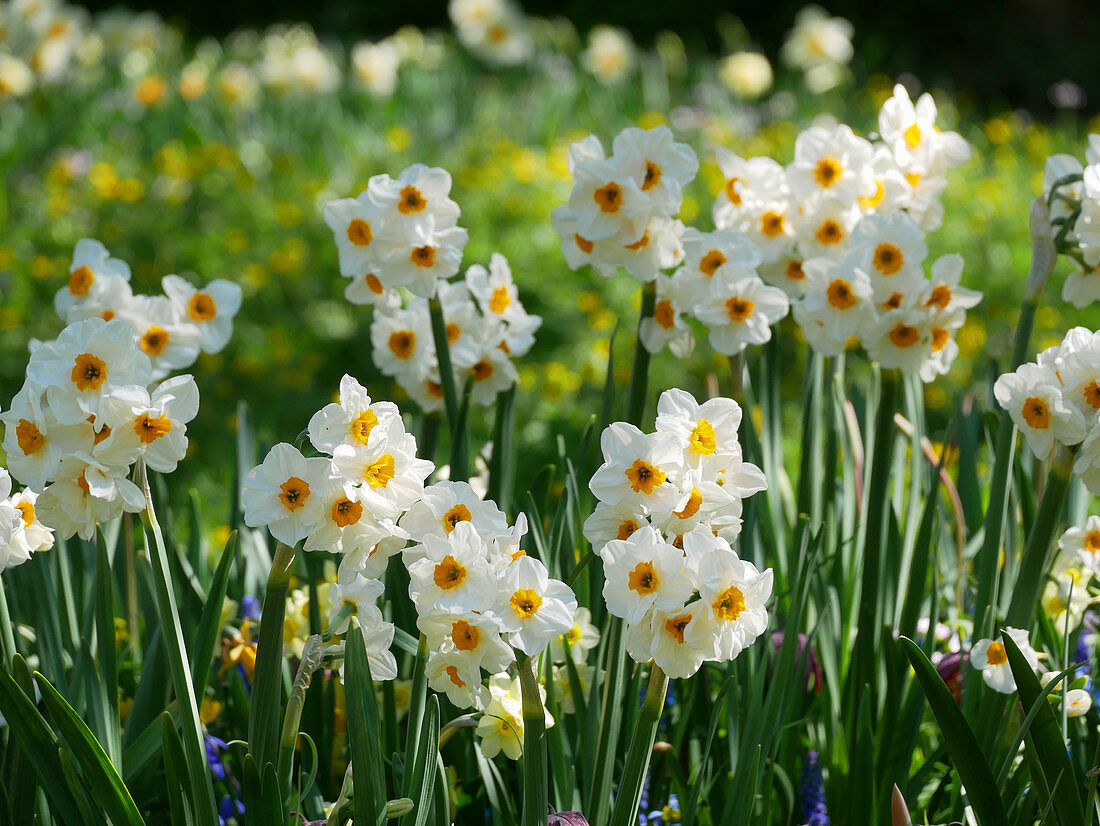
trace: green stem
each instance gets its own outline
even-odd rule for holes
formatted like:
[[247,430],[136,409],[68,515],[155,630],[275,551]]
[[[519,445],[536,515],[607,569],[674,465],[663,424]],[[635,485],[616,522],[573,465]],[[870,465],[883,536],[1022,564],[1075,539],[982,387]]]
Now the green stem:
[[599,825],[606,822],[616,749],[618,744],[622,713],[622,698],[625,673],[624,631],[621,619],[612,616],[609,630],[607,677],[604,683],[600,718],[601,722],[592,784],[587,801],[586,811],[590,823]]
[[[407,734],[404,763],[406,771],[402,781],[402,796],[411,797],[419,779],[411,776],[411,768],[416,762],[419,745],[419,733],[422,726],[425,709],[427,687],[426,668],[429,652],[426,638],[422,633],[419,638],[416,656],[414,661],[413,678],[407,722]],[[405,822],[411,822],[410,818]]]
[[306,697],[313,675],[320,666],[324,651],[324,647],[320,635],[314,634],[307,639],[294,683],[288,699],[280,739],[279,770],[280,786],[284,793],[289,793],[293,787],[292,781],[293,756],[297,741]]
[[523,653],[516,658],[522,698],[522,714],[524,726],[523,743],[523,793],[521,826],[546,826],[548,819],[548,791],[547,750],[545,724],[545,712],[531,658]]
[[1050,566],[1050,552],[1060,525],[1062,513],[1072,476],[1073,450],[1061,445],[1050,469],[1047,484],[1042,495],[1037,515],[1022,556],[1017,579],[1005,620],[1007,626],[1026,628],[1030,623]]
[[17,652],[14,634],[14,628],[11,619],[2,577],[0,579],[0,645],[2,645],[2,663],[0,667],[5,671],[11,672],[13,658]]
[[219,822],[211,776],[207,762],[200,718],[184,639],[170,576],[168,559],[160,526],[155,513],[146,468],[140,459],[136,467],[136,480],[144,493],[146,505],[142,517],[146,530],[153,535],[153,546],[148,548],[152,568],[157,608],[164,641],[166,645],[175,695],[180,711],[181,733],[189,776],[195,816],[202,826],[214,826]]
[[487,498],[496,502],[501,511],[508,514],[514,483],[514,452],[515,406],[518,385],[514,385],[506,391],[498,395],[496,409],[489,489]]
[[[1002,411],[995,443],[993,475],[990,484],[990,495],[984,522],[983,542],[977,557],[978,586],[974,618],[976,638],[991,637],[995,624],[995,612],[993,607],[997,601],[998,563],[1001,553],[1004,525],[1007,515],[1009,476],[1014,460],[1016,437],[1015,428],[1007,411]],[[1010,371],[1016,370],[1026,359],[1038,304],[1038,297],[1023,302],[1015,337]]]
[[262,610],[249,719],[249,749],[260,766],[270,763],[276,764],[282,699],[283,630],[289,581],[296,553],[294,548],[279,542],[269,575]]
[[651,353],[641,344],[641,325],[644,320],[653,316],[656,303],[656,281],[645,283],[642,289],[642,299],[632,372],[629,390],[626,421],[640,427],[645,408]]
[[465,467],[456,467],[456,453],[455,446],[461,443],[462,437],[459,431],[462,426],[460,418],[459,402],[449,347],[445,320],[441,304],[438,297],[433,297],[429,302],[431,324],[444,400],[445,411],[452,442],[452,457],[450,475],[451,480],[463,480],[467,478]]
[[651,667],[649,684],[641,707],[626,758],[626,762],[609,826],[627,826],[636,823],[644,781],[652,753],[657,728],[663,709],[669,678],[655,662]]

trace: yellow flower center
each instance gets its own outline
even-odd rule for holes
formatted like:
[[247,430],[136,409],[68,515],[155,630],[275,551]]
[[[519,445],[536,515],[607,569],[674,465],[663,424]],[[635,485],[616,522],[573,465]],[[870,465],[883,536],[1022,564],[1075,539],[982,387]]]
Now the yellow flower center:
[[829,218],[821,224],[815,233],[815,236],[818,242],[824,245],[834,245],[839,243],[845,238],[845,232],[838,222]]
[[802,281],[806,277],[802,267],[802,262],[797,260],[789,260],[785,269],[785,274],[787,278],[797,281]]
[[741,205],[742,201],[742,198],[736,187],[737,184],[740,178],[732,177],[727,180],[724,187],[724,191],[727,198],[733,205]]
[[84,353],[76,356],[70,378],[80,392],[99,390],[107,381],[106,362],[91,353]]
[[622,204],[622,191],[620,186],[616,182],[612,181],[594,191],[593,196],[595,201],[603,213],[610,214],[617,212]]
[[1089,552],[1093,553],[1100,552],[1100,530],[1095,530],[1087,533],[1084,538],[1084,546]]
[[435,584],[442,590],[451,590],[460,586],[465,580],[468,573],[466,568],[452,555],[448,554],[435,566],[433,577]]
[[404,330],[391,333],[388,341],[388,345],[392,353],[397,357],[401,359],[407,359],[411,357],[415,349],[416,343],[416,333],[410,330]]
[[860,205],[865,209],[871,209],[876,208],[881,204],[884,199],[885,193],[885,187],[881,181],[875,180],[875,191],[873,195],[869,196],[860,196],[859,201]]
[[142,350],[148,355],[155,357],[160,355],[168,345],[169,339],[169,333],[163,328],[153,324],[144,334],[139,343]]
[[915,121],[904,131],[903,136],[907,146],[911,150],[916,148],[920,143],[922,136],[921,130]]
[[638,563],[628,575],[628,588],[642,596],[649,595],[658,589],[659,581],[653,562],[648,561]]
[[510,306],[511,301],[508,288],[504,286],[494,288],[489,304],[491,311],[499,314],[504,312]]
[[195,292],[191,298],[188,305],[188,315],[194,321],[200,323],[212,320],[216,317],[217,313],[216,303],[210,295],[202,292]]
[[678,644],[685,644],[685,628],[691,621],[693,617],[690,613],[685,613],[669,619],[665,623],[665,631],[672,636]]
[[654,314],[654,318],[658,325],[665,329],[672,329],[675,325],[675,311],[670,300],[666,299],[660,301],[655,305]]
[[591,241],[575,233],[574,240],[578,248],[585,254],[591,254],[594,248],[594,242]]
[[650,243],[650,235],[647,229],[638,240],[630,244],[626,244],[625,247],[627,250],[636,251],[643,249]]
[[619,524],[617,535],[617,540],[627,540],[638,528],[638,523],[633,520],[626,520]]
[[1003,643],[998,641],[994,641],[989,644],[987,651],[987,662],[991,665],[999,665],[1004,664],[1007,660],[1007,655]]
[[712,604],[712,608],[716,617],[723,621],[735,621],[746,609],[746,604],[743,592],[736,586],[731,586],[716,596]]
[[381,282],[376,275],[370,273],[365,276],[365,282],[368,288],[375,294],[380,295],[384,293],[384,288]]
[[542,605],[542,598],[534,589],[519,589],[515,591],[510,599],[509,603],[513,610],[523,619],[527,619],[535,615]]
[[166,416],[152,417],[143,414],[135,419],[133,427],[141,442],[149,444],[168,434],[172,429],[171,419]]
[[625,470],[625,474],[634,492],[641,492],[646,495],[650,495],[657,488],[665,482],[665,473],[657,467],[637,458],[630,467]]
[[873,259],[873,265],[882,275],[887,276],[897,273],[904,264],[904,257],[899,248],[892,244],[886,243],[880,243],[875,249]]
[[424,210],[427,205],[427,201],[415,186],[407,185],[400,191],[400,199],[398,205],[398,210],[403,214],[413,214]]
[[717,249],[712,249],[703,256],[699,265],[699,269],[705,276],[712,277],[718,268],[727,262],[727,258],[724,253]]
[[83,296],[88,293],[94,281],[94,273],[88,266],[82,265],[71,272],[69,282],[69,290],[75,296]]
[[939,352],[946,346],[950,339],[950,334],[949,330],[942,328],[934,328],[932,332],[932,352]]
[[472,515],[469,509],[466,505],[459,503],[447,511],[444,515],[442,521],[446,533],[451,533],[460,522],[468,522],[472,520]]
[[1094,380],[1085,386],[1083,393],[1085,402],[1094,409],[1100,409],[1100,382]]
[[395,458],[390,454],[386,453],[377,458],[364,469],[364,479],[373,489],[386,488],[388,484],[395,476]]
[[446,324],[445,330],[448,344],[453,345],[461,336],[462,330],[460,325],[454,322]]
[[583,633],[579,625],[574,625],[565,636],[570,645],[574,645],[581,640]]
[[360,502],[352,500],[346,497],[342,497],[333,504],[331,511],[331,517],[333,522],[340,528],[344,528],[359,522],[363,513],[363,506]]
[[903,348],[908,348],[916,344],[920,339],[920,332],[914,327],[899,322],[894,328],[889,331],[888,335],[891,341],[896,347]]
[[1025,399],[1022,411],[1022,415],[1025,421],[1031,428],[1039,430],[1044,430],[1049,428],[1050,421],[1049,410],[1046,401],[1038,397],[1029,397]]
[[46,442],[45,437],[33,422],[25,419],[20,419],[16,427],[16,437],[19,448],[27,457],[38,452]]
[[292,512],[304,506],[311,494],[309,483],[299,477],[291,476],[280,487],[281,492],[278,497],[288,511]]
[[431,268],[434,264],[436,253],[436,249],[429,245],[424,245],[419,247],[414,248],[410,254],[410,259],[416,266],[424,268]]
[[717,444],[715,431],[712,423],[705,419],[700,419],[689,435],[689,448],[698,455],[712,455],[716,450]]
[[703,499],[701,494],[696,487],[693,487],[690,495],[682,510],[674,512],[676,516],[681,520],[691,518],[697,514],[701,506]]
[[373,240],[373,231],[370,225],[367,221],[356,218],[349,223],[346,233],[349,240],[353,245],[364,247],[370,245]]
[[466,620],[457,620],[452,626],[451,639],[458,650],[465,651],[472,651],[478,648],[480,641],[480,630],[475,626],[470,625]]
[[922,177],[921,173],[911,172],[905,173],[905,178],[912,188],[916,189],[921,181]]
[[645,162],[646,170],[643,182],[641,188],[643,191],[647,191],[659,184],[663,174],[661,167],[657,164],[647,159]]
[[737,322],[741,322],[747,319],[751,314],[754,308],[755,304],[752,300],[736,296],[729,298],[726,302],[726,308],[728,317],[733,321]]
[[837,160],[831,157],[825,157],[818,162],[814,171],[814,176],[818,185],[824,188],[830,188],[837,180],[841,176],[843,169]]
[[23,523],[25,527],[30,527],[35,519],[35,508],[33,504],[25,501],[14,505],[15,509],[21,513]]
[[76,483],[79,489],[86,495],[90,495],[90,487],[86,477],[86,471],[85,469],[76,480]]
[[494,366],[491,361],[484,359],[479,361],[470,369],[475,382],[481,382],[490,378],[493,374],[495,370]]
[[901,292],[893,292],[882,304],[883,309],[888,311],[900,307],[905,297]]
[[842,278],[839,278],[832,281],[827,288],[827,299],[830,305],[839,310],[847,310],[853,307],[858,303],[858,299],[853,292],[848,281]]
[[445,671],[450,681],[457,687],[462,688],[466,687],[466,684],[459,676],[457,667],[453,665],[449,665],[445,667]]
[[772,211],[766,211],[761,218],[761,232],[768,237],[774,237],[783,233],[785,220],[783,214]]
[[378,419],[374,411],[368,408],[360,413],[357,417],[350,422],[349,429],[349,435],[360,444],[364,446],[368,444],[370,434],[373,429],[378,423]]

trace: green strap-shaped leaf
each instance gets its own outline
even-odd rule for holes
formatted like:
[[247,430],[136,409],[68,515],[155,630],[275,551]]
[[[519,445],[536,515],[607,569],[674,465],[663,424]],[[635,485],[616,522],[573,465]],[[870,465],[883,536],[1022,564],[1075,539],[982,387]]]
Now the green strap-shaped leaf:
[[190,826],[194,823],[187,801],[191,796],[190,790],[185,788],[190,784],[183,747],[172,715],[166,711],[161,716],[158,721],[161,737],[169,803],[172,823]]
[[193,684],[197,694],[201,697],[207,683],[215,648],[219,639],[221,629],[220,625],[224,600],[227,590],[230,576],[238,545],[238,535],[235,531],[230,534],[211,583],[193,643],[191,668]]
[[1005,632],[1002,637],[1011,670],[1024,708],[1030,708],[1041,701],[1041,705],[1027,731],[1027,737],[1038,759],[1031,760],[1031,751],[1027,751],[1031,776],[1042,775],[1045,779],[1057,817],[1062,826],[1084,826],[1085,820],[1076,772],[1071,762],[1058,723],[1032,667],[1009,635]]
[[35,671],[35,677],[43,696],[43,701],[50,715],[77,762],[96,799],[117,826],[124,824],[143,826],[144,822],[127,788],[101,745],[94,737],[88,727],[51,683],[39,673]]
[[116,650],[113,578],[106,544],[102,533],[97,531],[96,606],[96,626],[97,648],[96,661],[101,693],[100,700],[106,737],[104,744],[106,752],[113,764],[121,765],[122,754],[118,702],[118,675]]
[[[34,768],[42,785],[57,813],[67,823],[80,823],[85,821],[81,815],[82,805],[87,799],[80,786],[70,787],[64,780],[63,769],[58,755],[59,741],[47,722],[37,709],[33,701],[20,687],[8,671],[0,668],[0,711],[8,722],[11,732],[18,740],[25,756]],[[16,656],[16,669],[21,658]]]
[[915,671],[942,732],[974,813],[981,826],[1001,826],[1008,822],[1003,803],[988,763],[974,735],[949,689],[922,650],[910,639],[901,636],[900,642]]
[[428,820],[432,797],[438,773],[435,768],[438,757],[439,725],[439,707],[438,698],[433,694],[428,701],[427,714],[420,732],[421,736],[417,754],[417,764],[414,768],[414,777],[418,777],[418,785],[412,798],[415,805],[413,826],[425,826]]
[[345,667],[345,696],[347,727],[352,757],[354,793],[354,821],[369,826],[382,817],[386,803],[385,788],[382,775],[381,732],[378,725],[375,694],[363,636],[357,620],[353,618],[346,636]]

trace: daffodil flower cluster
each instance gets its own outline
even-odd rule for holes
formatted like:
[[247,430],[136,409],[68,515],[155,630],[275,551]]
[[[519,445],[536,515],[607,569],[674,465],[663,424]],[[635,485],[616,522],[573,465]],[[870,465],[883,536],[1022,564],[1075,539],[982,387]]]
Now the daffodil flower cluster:
[[1100,299],[1100,134],[1089,134],[1085,166],[1075,156],[1063,153],[1049,156],[1044,169],[1043,188],[1048,198],[1052,225],[1060,238],[1059,251],[1066,252],[1075,267],[1063,283],[1061,298],[1079,308],[1083,308]]
[[[539,316],[528,314],[522,305],[507,259],[494,252],[489,268],[474,264],[468,268],[463,282],[440,282],[438,291],[456,386],[461,387],[468,375],[470,379],[474,403],[490,406],[498,394],[516,384],[517,373],[514,360],[526,354],[534,344],[534,334],[543,321]],[[370,331],[374,364],[385,374],[393,377],[426,413],[437,410],[443,406],[443,393],[428,301],[415,296],[408,305],[390,304],[377,307]]]
[[478,57],[493,66],[512,66],[527,62],[534,53],[534,45],[528,30],[528,22],[522,11],[517,5],[506,0],[449,0],[448,13],[460,42]]
[[1100,495],[1100,334],[1078,326],[1070,330],[1061,343],[1039,353],[1035,362],[1023,364],[1014,372],[1000,376],[994,387],[995,399],[1006,410],[1038,459],[1047,461],[1058,444],[1075,448],[1073,471],[1094,495]]
[[[284,442],[273,446],[262,463],[247,474],[241,487],[245,524],[255,528],[266,528],[277,540],[291,546],[302,542],[305,549],[331,552],[342,555],[336,583],[330,597],[329,631],[334,634],[346,633],[353,615],[359,619],[373,676],[382,681],[396,678],[396,661],[390,651],[395,627],[384,619],[376,604],[384,591],[379,577],[384,573],[388,558],[402,549],[408,536],[396,523],[403,513],[422,498],[425,478],[435,469],[431,461],[416,458],[416,437],[406,432],[398,408],[390,402],[373,402],[363,386],[346,374],[341,381],[339,400],[324,407],[312,417],[308,427],[309,442],[320,455],[306,457],[298,448]],[[301,611],[287,611],[290,616],[305,614]]]
[[750,561],[740,559],[731,545],[741,530],[742,499],[766,488],[767,482],[759,468],[743,460],[737,434],[742,411],[734,400],[718,398],[699,404],[689,393],[675,388],[660,395],[655,433],[645,434],[629,423],[614,423],[605,430],[601,442],[604,460],[589,484],[599,503],[583,527],[585,535],[603,561],[605,578],[603,593],[609,612],[625,620],[627,652],[638,662],[652,660],[671,677],[682,678],[694,674],[704,661],[731,661],[767,628],[766,604],[772,589],[772,570],[759,571]]
[[[757,266],[762,279],[790,296],[793,314],[811,347],[826,355],[838,355],[856,339],[881,366],[919,374],[927,382],[948,371],[958,351],[952,335],[965,321],[965,310],[978,303],[981,294],[959,286],[963,262],[958,255],[943,256],[931,264],[931,278],[925,277],[926,233],[942,224],[943,208],[940,200],[948,171],[969,159],[970,147],[958,134],[936,129],[936,105],[927,93],[914,106],[903,86],[898,85],[879,113],[880,140],[875,144],[854,134],[848,126],[814,126],[797,136],[793,161],[785,169],[769,157],[741,158],[719,147],[716,155],[726,181],[713,206],[713,219],[720,230],[745,233],[758,251]],[[680,292],[673,289],[673,308]]]
[[338,251],[340,274],[353,280],[346,290],[347,298],[354,303],[390,306],[397,300],[393,290],[403,286],[418,297],[431,298],[436,295],[440,282],[458,273],[469,233],[457,224],[461,209],[449,196],[452,182],[450,174],[442,168],[413,164],[395,179],[386,174],[372,176],[365,190],[356,197],[330,201],[323,206],[324,219],[333,232]]
[[120,319],[109,321],[94,317],[69,324],[55,340],[39,344],[30,357],[25,383],[1,418],[6,423],[4,443],[9,471],[39,497],[34,506],[39,518],[66,539],[75,533],[88,540],[93,536],[96,525],[145,507],[144,494],[128,477],[139,458],[151,469],[170,473],[187,452],[186,426],[198,412],[199,394],[191,375],[176,376],[154,386],[155,376],[150,358],[139,347],[130,324]]
[[91,239],[83,239],[76,244],[67,282],[54,296],[55,311],[68,324],[90,318],[117,319],[128,322],[139,347],[149,357],[153,380],[160,380],[172,372],[192,366],[201,352],[216,353],[225,347],[232,335],[234,318],[241,305],[241,287],[226,279],[216,279],[199,289],[178,275],[167,275],[162,280],[163,295],[134,295],[130,285],[131,270],[126,262],[111,256],[102,243]]
[[482,501],[466,482],[440,482],[425,489],[421,501],[412,506],[399,523],[414,542],[402,555],[410,576],[409,594],[418,611],[417,623],[431,651],[426,671],[431,688],[446,694],[456,706],[483,709],[499,699],[483,686],[483,671],[491,675],[506,671],[515,659],[514,648],[531,657],[541,654],[554,640],[574,630],[578,611],[576,598],[568,585],[550,576],[545,564],[522,551],[521,543],[528,526],[522,513],[512,527],[493,501]]
[[851,60],[854,52],[851,40],[855,29],[848,20],[838,17],[830,17],[823,8],[811,4],[799,11],[782,47],[780,57],[786,65],[804,72],[804,79],[808,90],[814,93],[820,93],[836,87],[843,80],[845,67]]
[[7,470],[0,467],[0,571],[26,562],[35,553],[50,549],[54,542],[53,531],[38,520],[36,510],[37,494],[27,489],[12,494],[12,479]]
[[614,139],[610,158],[597,137],[590,136],[570,147],[568,166],[574,182],[568,203],[553,209],[552,225],[562,240],[562,250],[566,261],[573,270],[590,263],[604,276],[613,277],[621,266],[640,281],[653,281],[660,271],[676,266],[683,258],[683,224],[675,218],[681,207],[684,187],[696,176],[699,164],[694,151],[688,145],[676,142],[670,128],[662,126],[649,130],[633,127],[624,130]]

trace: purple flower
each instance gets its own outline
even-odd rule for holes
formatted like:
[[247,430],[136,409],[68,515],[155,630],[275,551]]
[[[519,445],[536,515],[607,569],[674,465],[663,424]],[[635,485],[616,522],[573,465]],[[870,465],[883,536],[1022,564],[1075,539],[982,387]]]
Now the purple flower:
[[804,765],[799,785],[799,789],[805,820],[806,826],[829,826],[830,822],[827,812],[823,777],[817,751],[810,751],[807,755]]
[[212,775],[219,780],[225,780],[227,775],[227,771],[225,766],[220,757],[220,752],[228,746],[226,742],[208,733],[204,733],[204,738],[207,760],[211,770]]

